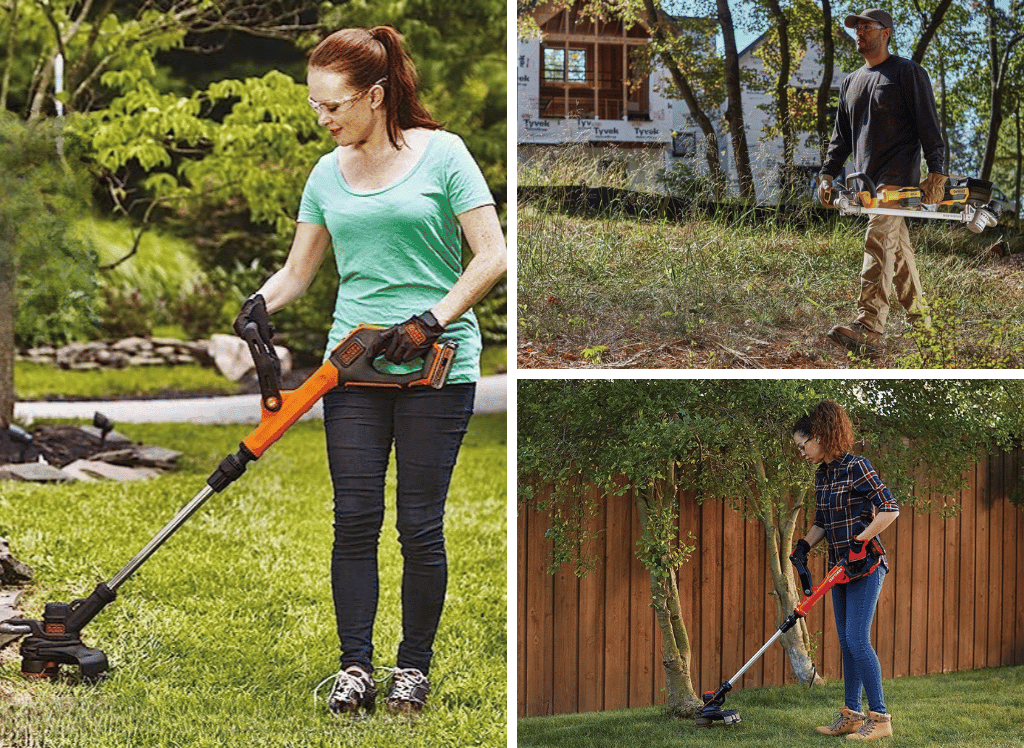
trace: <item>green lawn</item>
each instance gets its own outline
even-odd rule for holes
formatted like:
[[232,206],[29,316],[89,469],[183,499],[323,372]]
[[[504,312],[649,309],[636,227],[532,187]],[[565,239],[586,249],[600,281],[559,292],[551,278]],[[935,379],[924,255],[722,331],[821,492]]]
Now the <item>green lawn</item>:
[[[831,723],[843,699],[843,681],[837,680],[813,691],[797,686],[745,690],[728,696],[726,707],[738,710],[743,722],[731,727],[697,728],[693,720],[669,721],[658,707],[518,720],[518,745],[566,748],[594,748],[642,745],[646,748],[684,748],[688,746],[715,746],[771,748],[790,748],[845,745],[846,741],[817,734],[815,726]],[[939,746],[962,746],[966,748],[1021,748],[1024,744],[1024,665],[943,675],[896,679],[885,682],[887,709],[893,716],[894,738],[875,744],[903,748]]]
[[[506,745],[506,421],[503,415],[473,417],[452,484],[447,515],[450,580],[445,613],[438,636],[429,710],[416,725],[388,718],[384,710],[369,720],[338,719],[312,700],[314,686],[336,670],[338,655],[328,572],[332,529],[331,498],[320,421],[298,423],[233,485],[213,498],[119,590],[119,598],[85,629],[85,643],[104,649],[113,664],[110,677],[96,686],[23,682],[9,650],[0,655],[0,748],[158,746],[500,746]],[[248,432],[247,426],[158,425],[129,425],[121,429],[132,439],[185,451],[180,472],[144,482],[0,486],[0,535],[9,538],[14,553],[34,568],[37,584],[27,604],[29,615],[38,616],[45,601],[84,596],[100,579],[108,579],[200,488],[216,465]],[[379,666],[392,665],[400,633],[399,596],[401,557],[394,530],[393,469],[389,477],[388,511],[381,543],[381,602],[375,635]]]
[[131,367],[123,369],[99,370],[63,370],[54,366],[18,360],[15,364],[15,387],[16,399],[22,401],[37,400],[58,396],[68,399],[94,399],[114,397],[152,396],[168,390],[193,392],[197,395],[231,395],[240,392],[240,385],[224,377],[217,369],[195,365]]

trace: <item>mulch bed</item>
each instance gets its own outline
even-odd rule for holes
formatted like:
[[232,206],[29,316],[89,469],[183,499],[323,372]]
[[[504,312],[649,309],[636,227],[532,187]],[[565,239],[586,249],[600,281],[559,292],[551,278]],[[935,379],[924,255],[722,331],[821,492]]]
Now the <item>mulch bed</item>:
[[63,467],[79,459],[88,459],[94,455],[109,452],[117,446],[109,441],[101,439],[98,432],[94,435],[90,432],[93,428],[64,425],[39,425],[27,432],[31,437],[31,442],[27,444],[12,438],[9,433],[0,432],[0,464],[37,462],[41,456],[54,467]]

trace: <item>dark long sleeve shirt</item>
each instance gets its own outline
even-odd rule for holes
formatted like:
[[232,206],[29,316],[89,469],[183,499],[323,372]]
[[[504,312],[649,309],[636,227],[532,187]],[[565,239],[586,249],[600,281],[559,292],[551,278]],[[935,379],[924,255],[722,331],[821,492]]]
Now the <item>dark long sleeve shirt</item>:
[[[815,473],[816,509],[813,525],[823,528],[828,545],[829,567],[834,566],[840,558],[848,557],[851,540],[872,522],[876,511],[899,511],[899,507],[888,488],[884,485],[868,459],[847,453],[832,462],[820,464]],[[883,557],[883,565],[888,569],[887,560]]]
[[921,182],[920,165],[922,149],[929,172],[944,173],[944,149],[931,82],[925,70],[917,63],[894,54],[876,66],[863,66],[846,78],[840,86],[840,101],[833,134],[822,169],[823,174],[838,176],[847,158],[852,157],[851,172],[864,172],[878,185],[916,186]]

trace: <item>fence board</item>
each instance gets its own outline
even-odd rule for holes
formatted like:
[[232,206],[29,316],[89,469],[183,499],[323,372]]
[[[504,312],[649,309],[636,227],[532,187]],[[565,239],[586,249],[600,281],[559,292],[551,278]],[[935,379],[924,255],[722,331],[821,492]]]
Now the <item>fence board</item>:
[[[952,520],[906,510],[883,536],[892,569],[883,588],[872,637],[886,678],[1024,663],[1024,511],[1009,504],[1007,494],[1020,477],[1022,450],[983,459],[967,476],[969,485],[960,495],[961,512]],[[548,516],[524,510],[518,518],[518,713],[523,716],[632,707],[665,703],[661,634],[650,606],[649,576],[634,555],[640,525],[631,493],[610,500],[595,496],[604,507],[588,526],[600,534],[587,548],[603,557],[592,574],[579,581],[569,568],[549,575]],[[679,538],[697,545],[690,561],[682,566],[677,578],[692,655],[691,678],[696,691],[711,689],[733,673],[773,633],[778,623],[768,570],[763,525],[744,521],[739,513],[714,500],[699,505],[692,494],[680,494]],[[818,672],[831,681],[843,676],[830,596],[807,617]],[[781,646],[776,646],[736,684],[737,689],[794,681]],[[811,558],[812,578],[819,580],[826,570],[820,551]]]

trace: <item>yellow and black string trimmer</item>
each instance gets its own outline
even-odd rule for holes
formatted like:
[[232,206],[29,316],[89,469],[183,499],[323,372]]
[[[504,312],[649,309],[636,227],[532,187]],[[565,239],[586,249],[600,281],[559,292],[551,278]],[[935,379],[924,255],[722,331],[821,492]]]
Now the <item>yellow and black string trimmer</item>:
[[421,370],[399,375],[379,371],[369,351],[384,328],[366,325],[355,328],[333,349],[327,361],[296,390],[282,392],[279,387],[280,365],[270,342],[262,340],[255,324],[251,323],[242,331],[252,353],[261,387],[261,420],[256,429],[242,440],[236,453],[227,455],[208,479],[207,483],[141,551],[107,582],[100,582],[88,597],[67,603],[47,602],[42,620],[15,618],[0,622],[0,633],[26,637],[20,644],[21,672],[27,677],[56,678],[61,665],[78,666],[83,681],[91,683],[100,680],[110,667],[103,650],[85,646],[81,639],[81,630],[115,598],[117,589],[178,529],[214,494],[223,490],[243,474],[248,463],[256,460],[326,393],[336,387],[378,387],[383,388],[442,387],[446,381],[457,349],[456,342],[439,341],[425,354]]
[[946,181],[944,196],[936,206],[959,206],[956,210],[948,212],[924,209],[923,192],[917,187],[892,188],[879,190],[866,174],[859,172],[846,176],[846,183],[857,179],[864,189],[856,191],[835,179],[825,198],[825,206],[836,208],[842,215],[888,215],[954,221],[966,225],[973,233],[981,233],[985,228],[996,225],[1001,212],[1001,205],[992,199],[993,182],[960,175],[950,175]]

